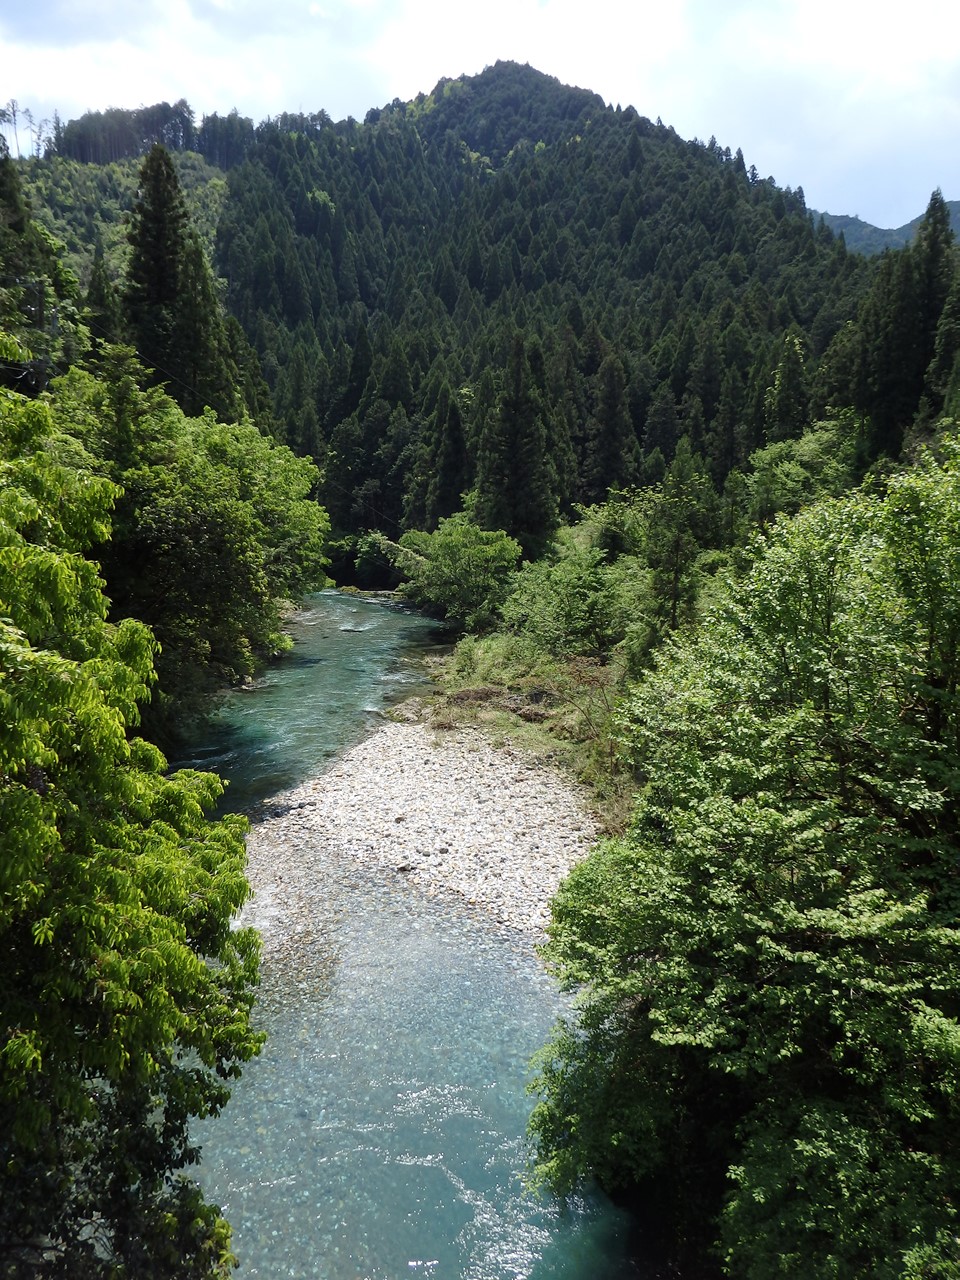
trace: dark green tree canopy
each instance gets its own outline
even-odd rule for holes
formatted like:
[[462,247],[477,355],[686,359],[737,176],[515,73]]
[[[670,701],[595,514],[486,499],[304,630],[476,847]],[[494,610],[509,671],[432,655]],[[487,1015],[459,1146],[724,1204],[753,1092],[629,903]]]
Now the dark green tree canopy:
[[139,196],[134,208],[129,234],[130,250],[124,299],[128,326],[139,356],[189,415],[198,415],[208,405],[224,417],[237,417],[243,402],[238,392],[239,372],[233,360],[210,266],[201,243],[191,224],[177,173],[168,151],[155,143],[141,166]]
[[[90,238],[81,210],[102,190],[117,225],[99,222],[110,279],[129,278],[135,346],[190,415],[210,404],[222,418],[249,412],[262,428],[327,466],[322,496],[345,548],[372,524],[387,533],[436,521],[491,465],[488,380],[502,393],[515,332],[543,354],[530,441],[544,428],[556,517],[541,511],[533,522],[545,528],[580,503],[602,502],[610,487],[657,482],[683,434],[704,458],[717,488],[762,445],[797,438],[830,412],[853,408],[863,426],[862,464],[891,456],[934,423],[954,386],[951,329],[940,325],[957,269],[946,204],[936,193],[911,245],[871,264],[809,215],[801,191],[782,190],[717,143],[684,142],[673,130],[516,64],[498,63],[478,76],[440,82],[432,93],[372,111],[364,122],[334,122],[324,113],[288,113],[255,126],[235,115],[206,118],[197,128],[181,102],[85,123],[92,136],[126,136],[148,170],[134,214],[114,164],[92,185],[88,166],[54,153],[21,166],[68,241]],[[183,277],[176,313],[140,305],[172,268]],[[127,211],[142,235],[127,276],[116,228]],[[435,419],[437,389],[446,382],[455,398],[464,434]],[[190,228],[213,250],[216,277],[205,267]],[[447,476],[431,496],[429,471],[438,459]],[[191,216],[184,224],[170,170],[174,169]],[[224,335],[219,298],[239,327]],[[102,313],[108,300],[100,278],[92,301]],[[85,288],[93,251],[87,248],[81,277]]]
[[518,540],[525,555],[530,557],[542,551],[556,526],[558,513],[556,477],[549,452],[548,409],[530,368],[524,336],[518,333],[512,341],[501,394],[497,405],[481,428],[478,445],[476,489],[477,495],[476,515],[484,528],[503,530]]

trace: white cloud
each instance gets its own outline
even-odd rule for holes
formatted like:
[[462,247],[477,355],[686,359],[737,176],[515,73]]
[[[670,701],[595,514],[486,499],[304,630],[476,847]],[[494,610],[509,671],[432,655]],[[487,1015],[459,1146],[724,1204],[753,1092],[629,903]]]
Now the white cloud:
[[65,119],[87,110],[186,98],[199,114],[236,108],[257,120],[287,110],[325,110],[336,119],[430,90],[441,77],[476,73],[499,59],[514,59],[672,125],[685,137],[715,137],[785,185],[803,185],[810,204],[893,226],[919,213],[936,184],[949,200],[960,197],[960,7],[955,0],[915,0],[891,22],[867,0],[836,0],[824,10],[796,0],[638,0],[488,0],[483,5],[443,0],[170,0],[34,0],[9,18],[0,13],[0,59],[4,68],[4,96],[16,98],[40,119],[58,109]]
[[400,0],[393,15],[371,44],[369,58],[393,96],[408,97],[431,88],[440,77],[476,72],[500,59],[527,62],[563,81],[592,89],[608,99],[620,96],[625,102],[637,96],[637,90],[665,57],[674,56],[682,47],[686,26],[682,6],[638,3],[626,8],[616,0],[602,0],[585,7],[581,0],[490,0],[483,6],[453,6],[443,0]]

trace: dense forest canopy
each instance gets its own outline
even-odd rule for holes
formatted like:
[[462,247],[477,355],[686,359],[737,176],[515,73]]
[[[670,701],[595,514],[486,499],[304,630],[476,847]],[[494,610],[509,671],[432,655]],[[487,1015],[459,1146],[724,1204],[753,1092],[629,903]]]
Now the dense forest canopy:
[[[542,454],[550,458],[537,537],[612,486],[658,480],[683,434],[705,460],[718,491],[757,447],[793,436],[834,409],[851,407],[872,419],[885,375],[869,335],[859,348],[851,338],[876,273],[806,210],[802,191],[783,191],[717,143],[684,142],[671,129],[517,64],[496,64],[480,76],[441,81],[431,94],[370,111],[364,121],[332,122],[324,112],[284,114],[256,125],[234,113],[196,123],[187,103],[91,114],[60,127],[45,156],[23,165],[24,180],[52,230],[76,241],[79,218],[104,247],[104,277],[119,281],[128,268],[114,226],[132,215],[132,190],[95,203],[109,222],[81,209],[92,167],[107,173],[159,143],[184,158],[194,147],[209,167],[178,168],[198,222],[213,216],[212,263],[226,308],[258,356],[281,440],[324,467],[323,498],[342,542],[341,573],[354,573],[355,538],[367,530],[429,529],[462,506],[463,493],[490,483],[491,451],[509,428],[503,410],[517,333],[523,334],[529,385],[518,390],[537,399]],[[884,438],[866,442],[867,454],[896,453],[920,399],[926,364],[893,389],[897,424],[870,426]]]
[[[224,929],[243,893],[238,826],[204,819],[216,782],[167,772],[157,749],[282,645],[282,602],[326,581],[395,586],[467,634],[449,665],[463,704],[493,704],[580,751],[579,764],[620,820],[558,895],[547,957],[582,1002],[541,1055],[533,1130],[540,1178],[562,1192],[591,1176],[650,1206],[665,1254],[699,1274],[957,1277],[957,1115],[957,594],[960,588],[956,421],[960,416],[960,269],[949,207],[937,190],[908,238],[870,258],[729,147],[699,141],[521,65],[501,63],[352,121],[294,112],[256,124],[234,112],[197,121],[185,101],[58,122],[29,159],[0,158],[0,706],[0,830],[12,849],[0,888],[0,942],[11,961],[0,984],[0,1110],[10,1268],[87,1266],[86,1275],[218,1275],[229,1265],[229,1229],[179,1174],[192,1160],[186,1120],[224,1104],[228,1079],[259,1044],[248,1020],[256,947]],[[139,1013],[141,973],[129,955],[153,936],[164,957],[162,1009]],[[121,1150],[119,1114],[140,1145]],[[183,1076],[193,1051],[206,1071]]]
[[[341,576],[365,576],[356,564],[357,538],[368,530],[432,529],[477,488],[481,511],[532,550],[580,503],[598,501],[609,487],[657,482],[684,434],[705,462],[718,493],[758,447],[794,437],[835,410],[852,408],[862,417],[865,459],[896,454],[923,396],[930,337],[908,371],[859,323],[902,328],[870,265],[806,211],[802,191],[782,190],[718,143],[683,142],[671,129],[516,64],[498,64],[478,76],[440,82],[431,94],[370,111],[365,121],[332,122],[324,113],[282,115],[256,125],[233,113],[194,124],[187,104],[89,116],[64,126],[45,157],[22,165],[25,183],[53,231],[75,241],[81,216],[104,248],[97,292],[128,270],[115,226],[134,214],[117,189],[99,222],[80,208],[93,158],[105,174],[161,141],[179,155],[184,194],[199,219],[216,216],[211,260],[225,308],[257,355],[279,438],[324,468],[323,497],[339,541],[334,564]],[[497,448],[509,448],[510,398],[519,395],[541,425],[524,444],[540,515],[528,508],[529,486],[489,499]],[[514,376],[517,334],[524,338],[523,385]],[[876,423],[879,399],[894,404],[895,423]],[[889,255],[885,271],[904,270],[912,249]],[[208,167],[182,168],[189,147],[195,147]],[[947,387],[926,402],[937,413]],[[940,307],[939,293],[916,305]]]

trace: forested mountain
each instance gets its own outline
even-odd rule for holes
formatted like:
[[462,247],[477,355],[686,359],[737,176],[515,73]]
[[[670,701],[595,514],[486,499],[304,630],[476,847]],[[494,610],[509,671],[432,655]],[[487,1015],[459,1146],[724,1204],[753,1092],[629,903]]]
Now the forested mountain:
[[[793,436],[832,407],[870,411],[869,370],[851,373],[848,331],[870,286],[872,270],[805,209],[802,191],[782,190],[718,143],[685,142],[671,129],[517,64],[498,64],[475,77],[441,81],[431,94],[370,111],[365,121],[332,122],[323,112],[282,116],[257,125],[236,115],[207,117],[195,128],[187,104],[87,117],[63,126],[51,154],[23,165],[26,185],[52,228],[65,228],[83,272],[99,237],[107,276],[119,281],[127,253],[115,221],[129,216],[131,170],[115,159],[159,138],[180,151],[185,195],[214,233],[211,256],[225,304],[259,356],[280,438],[324,467],[322,496],[341,541],[335,567],[353,576],[355,539],[366,530],[430,529],[458,509],[469,490],[530,553],[578,503],[598,501],[610,487],[658,481],[684,434],[718,486],[760,446]],[[520,414],[538,425],[524,436],[523,466],[505,498],[499,458],[518,458],[510,433]],[[901,405],[904,420],[864,446],[867,460],[883,448],[896,450],[913,413]],[[864,390],[836,398],[838,376]],[[89,212],[91,174],[103,193]],[[916,411],[919,394],[913,384],[903,394]],[[191,145],[205,157],[184,167]]]
[[[0,161],[0,641],[0,696],[16,713],[0,734],[0,838],[54,850],[54,867],[100,840],[125,870],[165,805],[171,884],[192,884],[180,837],[236,855],[237,832],[210,835],[193,780],[161,787],[162,760],[131,735],[138,719],[160,741],[217,683],[239,680],[280,643],[278,601],[322,580],[324,547],[341,582],[396,583],[467,635],[447,677],[472,685],[462,704],[492,701],[578,745],[603,799],[620,789],[622,834],[586,861],[556,900],[549,959],[583,998],[580,1024],[560,1027],[542,1060],[534,1132],[541,1175],[561,1191],[592,1175],[655,1208],[667,1254],[702,1275],[927,1278],[958,1275],[956,871],[958,782],[960,268],[947,203],[934,191],[909,243],[868,258],[728,147],[679,138],[673,129],[516,64],[501,64],[336,124],[325,113],[195,118],[186,103],[96,114],[56,127],[43,157]],[[76,997],[91,1030],[92,1075],[118,1073],[108,1105],[71,1085],[83,1056],[58,1021],[60,970],[44,955],[45,1015],[0,1060],[0,1104],[16,1121],[1,1212],[24,1224],[18,1258],[43,1228],[45,1183],[28,1182],[37,1131],[65,1132],[37,1157],[59,1188],[60,1230],[90,1255],[85,1215],[118,1189],[100,1176],[117,1154],[114,1096],[148,1138],[123,1167],[137,1194],[135,1236],[113,1236],[120,1276],[142,1274],[137,1238],[174,1241],[181,1227],[217,1255],[195,1273],[223,1274],[230,1260],[226,1227],[169,1177],[189,1160],[188,1115],[224,1099],[212,1079],[163,1074],[175,1149],[156,1141],[157,1097],[109,1056],[110,1018]],[[82,886],[34,861],[0,881],[0,926],[21,966],[105,871],[96,849]],[[198,928],[191,897],[157,900],[159,914],[227,967],[220,976],[247,1012],[253,955],[230,955],[225,922],[244,889],[233,879]],[[231,1074],[257,1047],[243,1016],[236,1037],[215,1035],[203,1019],[226,995],[211,989],[178,1043]],[[89,930],[56,934],[67,964],[88,975],[114,944],[114,924],[91,909]],[[144,1029],[145,1050],[171,1065],[168,1024]],[[115,829],[84,825],[87,803],[100,823],[121,786],[126,806]],[[111,997],[132,1008],[139,997],[135,965]],[[3,999],[26,1021],[23,966]],[[120,889],[155,904],[135,867]]]
[[[827,226],[838,235],[842,233],[848,248],[853,251],[870,255],[880,253],[889,248],[901,248],[912,241],[922,222],[921,214],[899,228],[885,229],[877,227],[855,216],[826,213],[819,214],[812,210],[815,218],[822,217]],[[955,235],[960,234],[960,201],[947,201],[946,205],[950,216],[950,223]]]
[[[284,115],[256,126],[236,115],[206,117],[197,128],[186,104],[89,116],[61,127],[48,156],[25,164],[27,189],[74,241],[99,235],[108,274],[118,280],[124,264],[116,231],[87,215],[84,233],[77,227],[93,159],[109,162],[114,217],[126,217],[116,157],[142,150],[152,139],[205,156],[186,171],[194,208],[217,220],[212,259],[226,306],[259,356],[280,438],[324,467],[323,498],[341,541],[340,574],[354,574],[352,546],[365,530],[429,529],[461,507],[468,490],[531,552],[577,503],[598,501],[610,487],[659,480],[685,434],[719,489],[759,446],[794,436],[832,407],[872,411],[870,354],[852,354],[848,332],[870,287],[872,268],[805,209],[802,191],[782,190],[718,143],[685,142],[671,129],[517,64],[498,63],[478,76],[441,81],[431,94],[370,111],[365,121],[332,122],[324,113]],[[898,445],[920,401],[914,374],[896,410],[903,417],[864,445],[866,460]],[[538,425],[524,436],[523,464],[507,499],[497,458],[517,456],[510,430],[520,414]]]
[[[429,97],[371,112],[366,122],[333,124],[323,115],[285,116],[245,131],[238,120],[205,120],[195,140],[216,154],[221,123],[241,137],[231,159],[213,256],[228,306],[259,354],[284,439],[326,466],[324,497],[339,533],[427,526],[460,507],[463,491],[496,485],[497,452],[509,447],[509,407],[500,403],[508,376],[541,425],[528,467],[545,480],[535,527],[523,532],[531,548],[575,502],[599,499],[610,485],[658,477],[684,433],[707,458],[716,481],[792,418],[805,418],[815,365],[842,324],[854,316],[866,268],[805,214],[802,192],[782,191],[720,146],[684,142],[671,130],[523,67],[500,63],[476,78],[442,82]],[[26,167],[33,190],[55,200],[65,159],[51,156]],[[768,412],[764,402],[782,364],[799,361],[799,382]],[[529,492],[521,481],[514,502],[526,507]]]

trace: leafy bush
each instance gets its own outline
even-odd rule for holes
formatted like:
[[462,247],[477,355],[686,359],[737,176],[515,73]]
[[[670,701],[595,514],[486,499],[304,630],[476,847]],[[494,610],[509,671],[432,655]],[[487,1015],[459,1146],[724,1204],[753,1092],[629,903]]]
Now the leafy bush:
[[405,576],[398,590],[416,603],[436,611],[455,627],[475,631],[483,630],[495,625],[504,601],[509,593],[520,554],[520,545],[504,533],[480,528],[467,511],[440,520],[435,532],[408,531],[397,543],[373,534],[374,541]]
[[676,641],[628,699],[619,723],[641,790],[628,836],[603,845],[570,875],[555,899],[547,955],[567,986],[581,989],[579,1022],[561,1024],[540,1060],[533,1128],[541,1176],[562,1190],[593,1172],[608,1185],[637,1188],[679,1246],[685,1237],[721,1251],[728,1273],[760,1280],[782,1275],[895,1277],[960,1274],[956,1189],[960,1182],[960,892],[957,820],[960,789],[960,441],[952,439],[939,466],[932,457],[890,482],[886,496],[821,503],[772,528],[749,573],[695,633]]
[[616,605],[604,562],[604,553],[598,549],[580,544],[568,532],[559,539],[553,557],[525,564],[518,574],[515,589],[502,606],[505,626],[524,633],[550,655],[597,655],[606,650],[614,639]]
[[158,388],[143,389],[144,372],[128,348],[108,346],[101,354],[101,378],[75,368],[52,385],[52,405],[57,423],[86,448],[92,464],[123,489],[113,509],[111,540],[98,551],[114,618],[134,617],[150,625],[162,647],[156,661],[160,690],[146,713],[151,736],[172,743],[186,721],[207,711],[217,690],[250,674],[258,662],[282,647],[279,602],[325,584],[324,541],[330,525],[325,512],[310,496],[319,474],[313,464],[261,435],[251,423],[219,423],[211,412],[191,420]]

